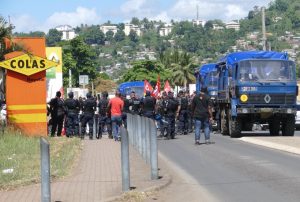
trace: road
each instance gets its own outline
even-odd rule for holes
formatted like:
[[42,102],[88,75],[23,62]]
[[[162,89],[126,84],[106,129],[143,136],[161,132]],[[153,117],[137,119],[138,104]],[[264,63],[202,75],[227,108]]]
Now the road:
[[[228,201],[232,202],[239,201],[270,201],[274,202],[279,201],[300,201],[300,156],[288,153],[266,148],[243,142],[242,141],[218,134],[212,134],[211,138],[214,143],[209,145],[202,144],[198,146],[194,145],[194,135],[179,136],[174,140],[159,140],[159,151],[164,158],[168,160],[168,164],[175,173],[176,184],[164,193],[159,194],[156,200],[165,201],[180,201],[184,199],[178,199],[187,189],[190,192],[184,196],[185,201]],[[191,187],[182,186],[182,181]],[[258,132],[262,135],[267,135],[267,132]],[[192,192],[190,188],[196,189],[195,190],[198,194]],[[295,135],[300,136],[300,132],[298,130]],[[185,180],[190,177],[190,181]]]

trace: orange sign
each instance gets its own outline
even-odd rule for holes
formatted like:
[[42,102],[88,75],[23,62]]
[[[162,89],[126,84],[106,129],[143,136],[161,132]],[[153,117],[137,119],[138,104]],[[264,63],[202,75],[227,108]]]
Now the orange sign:
[[45,59],[46,55],[45,38],[19,37],[21,38],[14,38],[12,42],[20,45],[30,54],[28,55],[22,52],[13,52],[5,55],[6,61],[0,63],[0,65],[7,69],[6,84],[6,98],[8,121],[27,135],[43,136],[47,135],[47,119],[46,96],[46,69],[57,65],[55,63]]

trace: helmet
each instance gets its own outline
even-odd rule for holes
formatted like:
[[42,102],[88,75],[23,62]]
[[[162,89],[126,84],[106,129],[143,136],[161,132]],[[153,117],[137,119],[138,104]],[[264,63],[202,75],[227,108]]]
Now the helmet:
[[107,98],[108,96],[108,92],[107,91],[103,91],[102,93],[102,97],[103,97]]
[[86,95],[87,98],[91,98],[92,96],[92,95],[89,91]]
[[69,92],[68,95],[69,98],[73,98],[74,97],[74,93],[73,92]]
[[150,96],[151,94],[151,92],[150,91],[146,91],[146,96]]
[[61,97],[61,92],[59,91],[56,92],[56,97]]

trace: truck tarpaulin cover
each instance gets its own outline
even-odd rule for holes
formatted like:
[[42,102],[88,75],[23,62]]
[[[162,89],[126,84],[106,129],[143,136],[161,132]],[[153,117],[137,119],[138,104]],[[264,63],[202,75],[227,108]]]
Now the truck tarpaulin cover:
[[242,60],[249,59],[279,59],[288,60],[288,55],[287,53],[268,51],[247,51],[243,52],[239,52],[231,53],[225,56],[218,61],[218,63],[225,63],[228,65],[232,65]]
[[214,63],[209,63],[211,64],[206,64],[201,66],[199,70],[200,71],[200,75],[204,75],[210,72],[216,70],[214,71],[218,70],[216,68],[216,64]]

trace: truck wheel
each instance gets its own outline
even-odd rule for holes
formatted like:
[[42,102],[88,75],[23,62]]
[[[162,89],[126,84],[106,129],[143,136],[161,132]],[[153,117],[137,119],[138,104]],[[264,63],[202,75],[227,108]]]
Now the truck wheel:
[[225,109],[222,109],[221,114],[221,122],[220,120],[221,124],[221,134],[224,135],[229,135],[228,124],[228,122]]
[[278,120],[274,120],[276,119],[269,121],[269,127],[270,135],[275,136],[279,136],[280,126],[280,121]]
[[294,136],[295,126],[295,117],[296,116],[293,115],[289,116],[282,121],[282,136]]
[[236,138],[241,137],[241,120],[237,118],[232,118],[231,113],[228,113],[229,119],[228,117],[229,123],[229,134],[231,138]]

